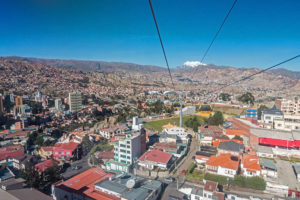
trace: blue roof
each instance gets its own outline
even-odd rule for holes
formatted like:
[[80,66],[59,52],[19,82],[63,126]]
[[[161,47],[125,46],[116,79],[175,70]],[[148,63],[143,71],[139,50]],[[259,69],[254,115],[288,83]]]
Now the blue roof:
[[149,194],[151,191],[148,190],[144,188],[136,188],[138,189],[128,191],[123,194],[122,197],[123,197],[130,200],[142,200],[146,199]]
[[109,190],[113,191],[117,193],[121,194],[127,190],[127,187],[121,184],[116,183],[108,180],[105,180],[95,184],[95,186],[96,186]]

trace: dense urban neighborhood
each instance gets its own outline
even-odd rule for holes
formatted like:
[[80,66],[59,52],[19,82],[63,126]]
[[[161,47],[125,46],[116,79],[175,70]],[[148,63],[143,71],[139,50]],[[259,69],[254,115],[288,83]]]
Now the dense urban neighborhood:
[[[288,98],[277,98],[272,102],[258,103],[252,93],[248,92],[237,95],[226,93],[217,94],[205,102],[199,100],[197,94],[190,91],[165,91],[145,90],[139,93],[134,89],[128,94],[116,92],[109,94],[99,92],[105,89],[89,91],[71,86],[71,88],[55,88],[55,82],[40,83],[41,79],[23,76],[26,80],[27,87],[10,72],[12,79],[1,84],[0,111],[1,138],[0,161],[1,196],[13,199],[27,199],[34,193],[33,199],[172,199],[280,199],[300,197],[300,100],[297,96]],[[25,62],[3,59],[1,66],[5,69],[19,69],[36,64]],[[76,70],[72,72],[61,68],[73,76],[72,80],[78,79],[78,84],[91,84],[89,79],[82,77]],[[59,82],[67,76],[57,78]],[[13,80],[19,80],[13,86]],[[44,76],[37,73],[35,77]],[[124,97],[130,94],[130,98]],[[8,66],[18,66],[14,68]]]

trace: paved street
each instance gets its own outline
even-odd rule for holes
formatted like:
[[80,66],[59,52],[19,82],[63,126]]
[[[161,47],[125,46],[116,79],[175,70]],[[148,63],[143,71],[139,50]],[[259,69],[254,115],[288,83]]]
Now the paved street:
[[289,186],[290,189],[300,189],[299,184],[296,178],[296,176],[293,169],[292,165],[290,162],[278,159],[276,159],[277,163],[278,175],[278,180],[279,184],[285,185]]
[[[74,161],[68,169],[67,167],[67,170],[63,173],[62,174],[63,178],[66,179],[73,177],[73,176],[82,172],[85,171],[90,168],[89,164],[88,163],[88,157],[90,156],[86,156],[84,157],[80,160]],[[78,170],[74,169],[71,168],[74,166],[78,166],[79,168]]]
[[192,157],[196,155],[195,154],[198,149],[198,142],[196,138],[193,138],[190,146],[190,152],[189,150],[188,154],[185,159],[182,164],[178,167],[177,172],[173,177],[178,177],[176,176],[182,172],[182,170],[187,169],[190,164],[192,161]]

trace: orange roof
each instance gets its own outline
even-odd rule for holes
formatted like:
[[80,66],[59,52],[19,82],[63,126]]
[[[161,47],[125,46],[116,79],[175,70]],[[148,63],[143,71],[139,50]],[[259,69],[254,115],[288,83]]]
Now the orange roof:
[[[217,167],[220,166],[223,168],[231,169],[236,170],[238,170],[240,158],[238,156],[234,156],[231,154],[221,154],[217,156],[215,155],[212,156],[207,160],[206,165]],[[237,160],[234,160],[235,159]]]
[[107,194],[106,193],[95,190],[94,187],[89,187],[89,189],[83,192],[85,195],[95,200],[119,200],[122,199],[115,196]]
[[243,131],[239,129],[226,129],[226,135],[236,135],[240,136],[243,135]]
[[72,178],[58,184],[56,185],[59,186],[64,186],[77,191],[81,189],[90,185],[92,185],[106,178],[115,176],[113,174],[107,173],[100,169],[95,168],[91,168],[80,174]]
[[244,168],[248,171],[252,171],[250,172],[256,171],[260,171],[261,168],[260,167],[259,158],[258,157],[254,155],[244,154],[242,158],[243,169]]

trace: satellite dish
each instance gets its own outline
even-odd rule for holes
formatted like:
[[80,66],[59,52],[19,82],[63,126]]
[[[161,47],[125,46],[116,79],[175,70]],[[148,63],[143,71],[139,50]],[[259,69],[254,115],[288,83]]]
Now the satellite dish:
[[135,179],[129,179],[126,184],[126,187],[130,189],[134,188],[134,187],[136,183]]

